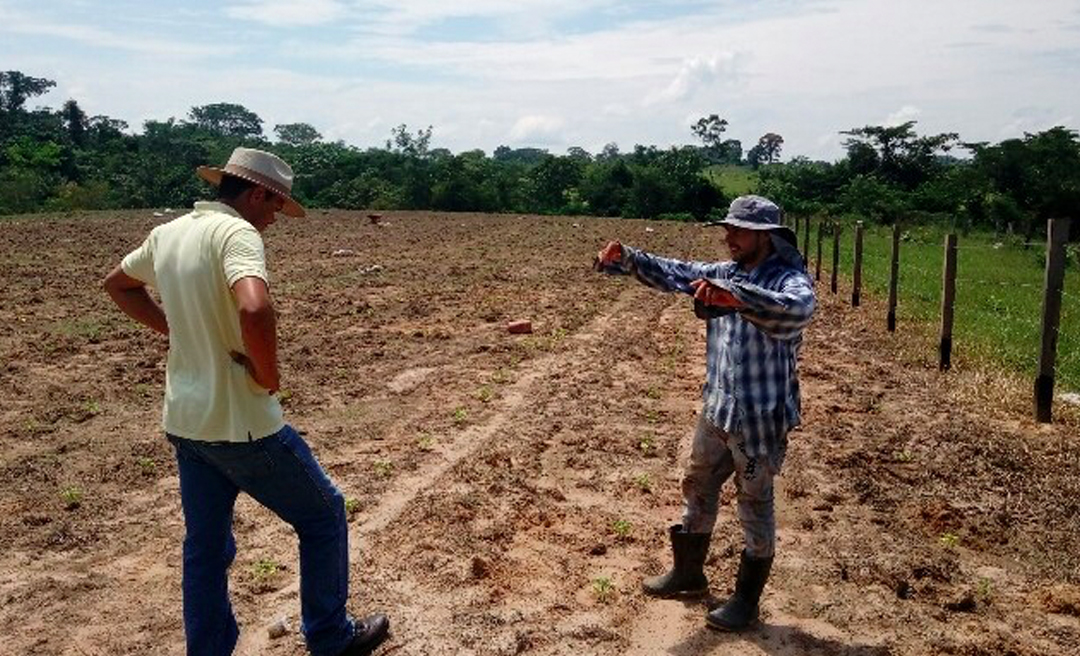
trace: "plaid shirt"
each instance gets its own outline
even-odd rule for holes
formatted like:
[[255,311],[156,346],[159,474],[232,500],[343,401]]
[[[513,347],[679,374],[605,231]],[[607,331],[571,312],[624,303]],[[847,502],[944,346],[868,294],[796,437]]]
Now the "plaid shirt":
[[729,433],[742,435],[746,441],[746,454],[751,457],[768,457],[777,469],[784,459],[787,432],[800,423],[800,396],[797,372],[797,358],[804,328],[809,322],[816,306],[813,284],[804,269],[793,267],[774,253],[750,272],[743,271],[736,262],[689,262],[659,257],[624,245],[622,262],[610,268],[612,272],[632,275],[645,284],[665,292],[695,293],[689,282],[702,278],[731,292],[746,308],[707,321],[707,375],[703,390],[704,414],[715,426]]

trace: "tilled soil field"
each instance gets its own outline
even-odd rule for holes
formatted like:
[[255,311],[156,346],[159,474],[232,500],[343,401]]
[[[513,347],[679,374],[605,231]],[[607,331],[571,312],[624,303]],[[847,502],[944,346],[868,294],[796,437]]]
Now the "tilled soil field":
[[[1002,408],[986,390],[1010,384],[963,368],[943,375],[900,350],[902,337],[886,334],[874,306],[854,309],[822,287],[818,314],[807,332],[801,362],[805,425],[794,433],[777,496],[780,543],[759,626],[741,636],[713,633],[702,622],[707,606],[730,591],[742,542],[728,488],[707,567],[714,597],[698,601],[658,601],[642,596],[638,581],[670,563],[665,527],[679,517],[679,476],[696,416],[704,367],[704,330],[684,296],[665,296],[626,279],[591,272],[591,257],[610,237],[678,258],[716,259],[724,255],[720,233],[690,225],[624,220],[388,212],[377,226],[362,212],[316,212],[304,220],[280,220],[266,235],[279,323],[285,410],[350,501],[353,612],[387,611],[394,635],[379,653],[405,655],[732,654],[882,656],[1080,654],[1080,422],[1035,426],[1017,403]],[[0,655],[178,655],[184,653],[180,609],[180,548],[183,532],[175,464],[159,425],[166,342],[113,309],[100,287],[101,277],[161,219],[146,211],[0,219]],[[239,551],[230,581],[242,634],[239,655],[300,656],[296,540],[288,526],[243,497],[234,522]],[[507,323],[531,319],[533,334],[509,334]],[[268,630],[283,620],[284,636]]]

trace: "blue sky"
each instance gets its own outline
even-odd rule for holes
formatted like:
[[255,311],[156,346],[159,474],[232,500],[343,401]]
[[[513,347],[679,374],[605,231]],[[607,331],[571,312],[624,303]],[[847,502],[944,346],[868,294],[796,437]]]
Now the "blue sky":
[[650,0],[193,0],[183,3],[156,0],[82,1],[0,0],[0,68],[56,80],[57,88],[38,102],[55,108],[72,97],[89,113],[126,120],[135,132],[149,119],[184,118],[192,106],[218,102],[236,102],[259,114],[270,136],[274,124],[305,121],[326,137],[363,147],[382,145],[395,125],[433,126],[433,145],[457,151],[503,145],[542,147],[560,154],[573,145],[595,152],[611,141],[625,151],[637,143],[661,146],[696,142],[688,127],[698,118],[715,112],[729,121],[728,135],[749,147],[766,131],[784,136],[784,160],[797,155],[831,160],[842,155],[840,130],[917,119],[920,133],[955,131],[969,141],[997,141],[1060,125],[1080,129],[1080,0]]

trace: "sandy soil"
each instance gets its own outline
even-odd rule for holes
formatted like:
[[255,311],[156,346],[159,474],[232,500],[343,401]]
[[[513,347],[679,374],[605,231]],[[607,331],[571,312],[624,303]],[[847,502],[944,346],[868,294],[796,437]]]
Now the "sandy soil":
[[[380,653],[404,655],[731,654],[889,656],[1080,654],[1080,437],[1076,422],[1037,427],[1022,413],[987,403],[978,392],[1004,383],[960,369],[943,375],[901,348],[902,337],[887,334],[873,300],[856,310],[821,287],[821,308],[806,337],[802,361],[805,425],[794,434],[778,494],[779,550],[758,628],[736,636],[709,632],[702,621],[708,602],[654,601],[639,593],[639,580],[669,563],[665,527],[678,517],[680,471],[699,404],[705,334],[686,297],[664,296],[628,280],[595,275],[588,262],[608,237],[677,257],[712,259],[723,255],[719,234],[696,226],[625,220],[390,213],[374,226],[363,213],[317,212],[306,220],[278,222],[267,238],[280,321],[285,409],[350,501],[353,611],[385,610],[395,633]],[[183,531],[173,456],[158,427],[166,343],[110,307],[99,280],[162,217],[130,213],[0,219],[0,655],[182,655],[179,552]],[[235,520],[239,553],[230,579],[242,636],[238,654],[299,655],[296,542],[290,529],[248,499],[241,499]],[[731,591],[741,540],[728,489],[707,567],[715,602]],[[510,335],[505,324],[531,319],[533,335]],[[268,628],[283,618],[289,631],[272,639]]]

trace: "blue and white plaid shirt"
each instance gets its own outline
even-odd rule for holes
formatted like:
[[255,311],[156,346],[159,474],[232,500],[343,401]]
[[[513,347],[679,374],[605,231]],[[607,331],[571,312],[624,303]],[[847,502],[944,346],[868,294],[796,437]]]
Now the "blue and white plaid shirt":
[[774,253],[750,272],[746,272],[735,262],[688,262],[660,257],[623,245],[623,259],[610,270],[634,276],[641,282],[664,292],[694,293],[689,282],[702,278],[731,292],[746,308],[707,321],[707,373],[703,391],[704,413],[713,424],[726,432],[744,436],[747,456],[767,458],[778,470],[785,456],[787,432],[800,423],[800,396],[797,369],[797,358],[804,328],[809,322],[817,304],[812,282],[803,267],[794,267]]

